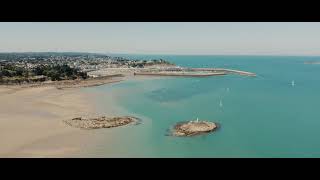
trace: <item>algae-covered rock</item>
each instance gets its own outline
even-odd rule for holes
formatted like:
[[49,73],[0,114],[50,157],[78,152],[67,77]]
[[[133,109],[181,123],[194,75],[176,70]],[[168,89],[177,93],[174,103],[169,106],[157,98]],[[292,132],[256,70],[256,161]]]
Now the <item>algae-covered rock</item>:
[[85,118],[79,117],[63,121],[67,124],[67,125],[78,128],[85,129],[92,129],[105,128],[109,128],[127,125],[128,124],[138,124],[139,122],[139,118],[128,116],[116,117],[112,117],[108,118],[104,116],[100,117],[94,118]]
[[212,132],[213,131],[218,127],[216,123],[205,121],[189,121],[187,122],[182,122],[178,123],[173,127],[172,131],[172,135],[175,136],[192,136],[201,134],[206,133]]

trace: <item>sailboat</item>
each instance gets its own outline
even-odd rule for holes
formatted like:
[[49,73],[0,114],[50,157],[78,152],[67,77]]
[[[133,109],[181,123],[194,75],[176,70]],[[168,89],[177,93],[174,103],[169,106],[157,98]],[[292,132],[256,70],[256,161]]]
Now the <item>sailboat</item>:
[[291,83],[293,87],[294,85],[295,87],[295,83],[293,79]]
[[222,107],[223,105],[222,106],[222,101],[220,99],[220,102],[219,106]]

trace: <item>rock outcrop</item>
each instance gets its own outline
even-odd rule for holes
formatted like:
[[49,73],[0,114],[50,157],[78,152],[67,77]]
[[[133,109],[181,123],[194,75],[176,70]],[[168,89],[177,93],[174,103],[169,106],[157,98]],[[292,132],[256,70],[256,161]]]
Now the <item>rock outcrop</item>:
[[96,118],[85,118],[79,117],[63,121],[67,124],[67,125],[78,128],[85,129],[90,129],[109,128],[116,127],[125,125],[130,124],[138,124],[140,120],[139,118],[129,116],[117,117],[108,118],[104,116]]
[[211,132],[217,128],[218,127],[216,123],[204,121],[190,121],[188,122],[183,122],[176,124],[172,130],[172,135],[175,136],[192,136],[201,134]]

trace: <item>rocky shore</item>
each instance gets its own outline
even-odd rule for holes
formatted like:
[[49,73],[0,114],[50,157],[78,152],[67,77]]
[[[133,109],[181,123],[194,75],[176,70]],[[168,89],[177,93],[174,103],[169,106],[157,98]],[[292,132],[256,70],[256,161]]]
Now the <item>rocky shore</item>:
[[187,122],[181,122],[176,124],[172,130],[172,135],[175,136],[193,136],[205,133],[208,133],[213,131],[218,127],[216,123],[205,121],[189,121]]
[[110,118],[103,116],[102,117],[92,118],[85,118],[79,117],[63,121],[66,123],[66,124],[72,127],[74,127],[82,129],[93,129],[106,128],[110,128],[127,125],[128,124],[139,124],[140,120],[139,118],[129,116],[115,117]]

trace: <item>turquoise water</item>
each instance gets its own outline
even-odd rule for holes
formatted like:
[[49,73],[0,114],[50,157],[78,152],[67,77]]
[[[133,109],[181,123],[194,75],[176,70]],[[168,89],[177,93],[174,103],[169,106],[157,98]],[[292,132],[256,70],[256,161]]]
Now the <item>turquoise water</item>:
[[[144,80],[133,80],[110,85],[101,86],[87,89],[90,91],[107,92],[107,91],[117,93],[119,105],[125,109],[128,114],[135,115],[143,119],[143,123],[138,126],[130,126],[113,129],[114,133],[114,141],[100,146],[94,154],[103,157],[320,157],[320,94],[320,65],[304,64],[304,61],[320,60],[320,57],[295,57],[273,56],[129,56],[140,58],[162,58],[172,61],[181,66],[198,67],[216,67],[237,69],[256,73],[258,77],[249,77],[234,75],[200,78],[187,78],[175,77]],[[218,122],[222,128],[210,134],[188,138],[166,136],[168,128],[180,121],[195,119],[198,118]],[[99,102],[103,109],[109,107],[103,107],[104,99],[100,97]],[[290,85],[293,79],[295,82],[295,86]],[[222,101],[222,107],[218,104]]]

